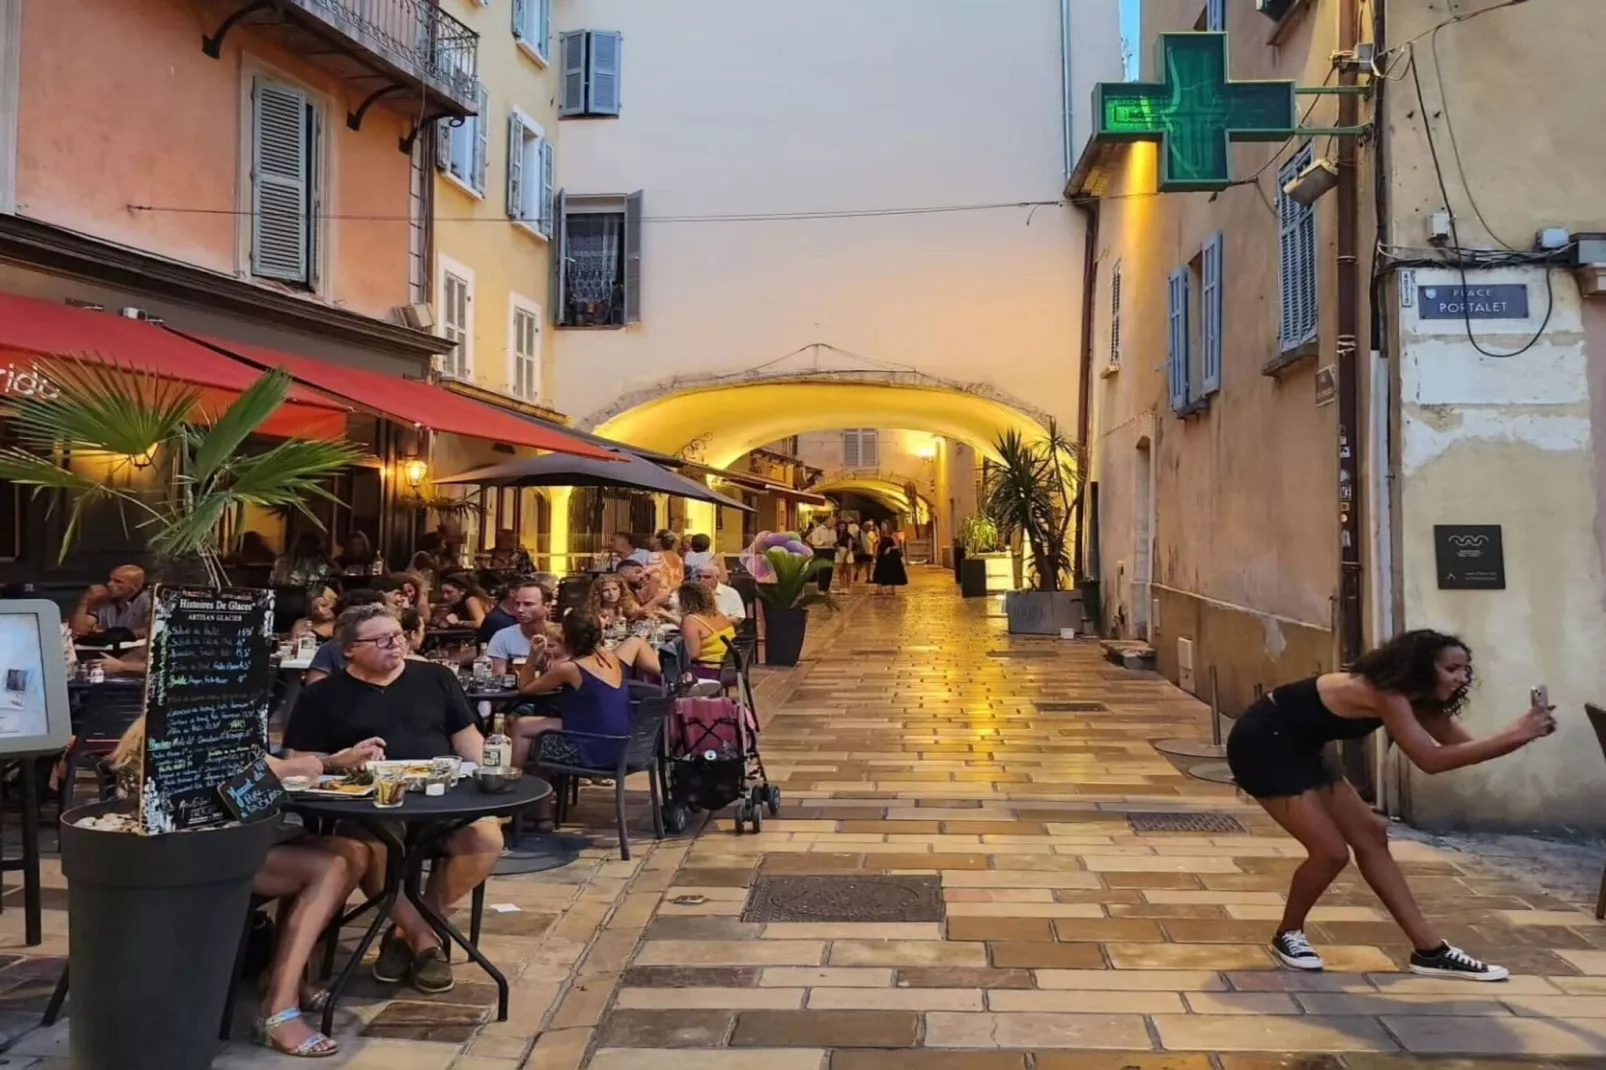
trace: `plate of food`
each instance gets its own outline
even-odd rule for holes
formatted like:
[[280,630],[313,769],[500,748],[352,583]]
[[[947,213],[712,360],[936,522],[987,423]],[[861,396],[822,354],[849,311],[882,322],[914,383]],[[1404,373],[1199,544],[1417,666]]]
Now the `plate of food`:
[[[343,798],[362,798],[374,794],[373,777],[358,773],[343,775],[326,775],[319,777],[315,784],[309,782],[301,788],[291,788],[287,783],[286,788],[298,794]],[[291,778],[297,780],[303,778]]]

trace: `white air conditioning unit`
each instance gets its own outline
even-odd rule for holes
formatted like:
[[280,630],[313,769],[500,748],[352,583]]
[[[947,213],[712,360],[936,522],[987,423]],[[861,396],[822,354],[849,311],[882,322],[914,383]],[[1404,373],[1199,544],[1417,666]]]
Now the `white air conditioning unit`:
[[1191,638],[1179,637],[1177,641],[1178,681],[1178,687],[1191,694],[1197,694],[1195,678],[1194,653],[1194,642]]
[[396,307],[396,313],[401,322],[411,328],[419,330],[432,330],[436,323],[432,307],[429,303],[420,302]]

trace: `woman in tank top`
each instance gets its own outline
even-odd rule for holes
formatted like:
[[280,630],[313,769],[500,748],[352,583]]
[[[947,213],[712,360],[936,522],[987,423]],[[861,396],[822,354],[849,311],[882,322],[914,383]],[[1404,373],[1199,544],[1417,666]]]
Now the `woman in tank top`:
[[[530,695],[555,694],[560,717],[520,717],[513,731],[514,764],[522,767],[527,761],[537,735],[557,729],[594,736],[629,736],[631,729],[627,667],[639,674],[657,674],[661,670],[655,650],[640,638],[630,636],[612,653],[602,648],[602,629],[595,617],[573,610],[562,621],[564,659],[555,661],[540,677],[521,681],[520,691]],[[617,763],[622,745],[611,741],[581,739],[576,742],[581,766],[611,770]]]
[[1282,919],[1270,947],[1276,957],[1289,968],[1320,971],[1324,964],[1302,931],[1309,911],[1354,856],[1363,877],[1413,943],[1409,966],[1413,973],[1485,981],[1505,980],[1509,971],[1480,961],[1443,941],[1423,916],[1400,869],[1389,853],[1387,826],[1358,795],[1327,752],[1331,742],[1362,739],[1382,726],[1409,760],[1425,773],[1434,774],[1478,764],[1510,753],[1555,731],[1553,707],[1534,706],[1505,731],[1478,740],[1455,717],[1465,705],[1472,680],[1471,652],[1459,638],[1430,630],[1405,632],[1360,658],[1348,672],[1329,673],[1279,687],[1250,706],[1233,726],[1227,745],[1227,760],[1238,785],[1307,850],[1308,857],[1294,873]]

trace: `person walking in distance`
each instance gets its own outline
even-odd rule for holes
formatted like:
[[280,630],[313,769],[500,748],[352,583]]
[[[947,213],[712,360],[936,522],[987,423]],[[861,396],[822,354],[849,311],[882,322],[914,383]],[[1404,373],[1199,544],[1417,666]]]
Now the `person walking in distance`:
[[827,567],[820,569],[816,575],[818,587],[821,593],[829,593],[832,585],[833,573],[832,565],[836,552],[836,532],[834,526],[825,515],[821,514],[815,518],[807,537],[807,543],[813,552],[814,557],[826,559]]
[[1408,967],[1414,974],[1500,982],[1508,977],[1507,969],[1480,961],[1444,941],[1424,917],[1388,845],[1387,826],[1358,795],[1325,750],[1330,742],[1362,739],[1382,727],[1414,766],[1433,775],[1505,756],[1556,731],[1553,708],[1539,701],[1505,731],[1475,739],[1458,720],[1473,680],[1471,650],[1457,637],[1427,629],[1402,633],[1358,659],[1349,671],[1328,673],[1279,687],[1252,704],[1233,726],[1227,745],[1227,760],[1238,785],[1307,850],[1308,858],[1294,872],[1283,916],[1270,947],[1276,958],[1291,969],[1321,970],[1324,963],[1303,932],[1308,913],[1353,857],[1362,875],[1413,944]]

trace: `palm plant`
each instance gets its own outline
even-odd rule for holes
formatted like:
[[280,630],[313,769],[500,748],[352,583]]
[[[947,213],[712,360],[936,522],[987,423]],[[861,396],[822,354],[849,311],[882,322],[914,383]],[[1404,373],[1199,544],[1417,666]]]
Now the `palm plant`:
[[990,516],[973,514],[964,518],[960,526],[960,543],[968,555],[972,555],[995,552],[998,548],[999,536],[998,526]]
[[1015,429],[1008,430],[994,443],[1001,462],[989,471],[983,487],[983,510],[994,521],[1005,541],[1021,536],[1029,547],[1036,590],[1048,592],[1060,591],[1074,568],[1067,549],[1070,524],[1079,499],[1081,481],[1078,448],[1061,435],[1055,422],[1051,420],[1044,438],[1030,443]]
[[[260,453],[241,453],[244,444],[285,401],[292,383],[283,369],[265,373],[209,422],[202,422],[202,393],[197,388],[116,366],[66,360],[47,370],[60,392],[55,399],[15,398],[13,420],[20,445],[0,449],[0,479],[65,494],[69,516],[60,549],[60,560],[70,552],[90,507],[110,502],[142,533],[159,563],[202,562],[214,587],[226,583],[216,529],[225,518],[240,515],[246,505],[299,512],[318,523],[307,504],[312,499],[335,500],[322,479],[361,458],[361,451],[345,443],[321,440],[286,440]],[[171,479],[148,480],[149,486],[118,486],[69,466],[67,459],[91,458],[170,472]]]
[[829,595],[810,588],[809,584],[819,572],[833,565],[829,558],[799,555],[780,547],[772,547],[763,553],[774,574],[774,581],[756,584],[757,597],[775,609],[795,609],[817,604],[835,605]]

